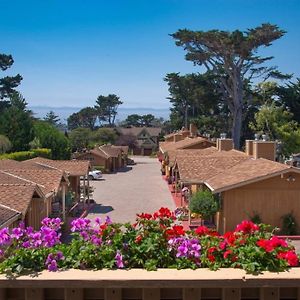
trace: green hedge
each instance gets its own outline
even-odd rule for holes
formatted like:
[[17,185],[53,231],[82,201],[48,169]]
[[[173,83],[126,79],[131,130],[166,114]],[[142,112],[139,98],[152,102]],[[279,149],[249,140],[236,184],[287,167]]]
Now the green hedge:
[[51,149],[41,148],[39,149],[35,149],[28,151],[15,152],[11,153],[5,154],[0,155],[0,159],[10,159],[18,161],[22,161],[36,157],[52,158],[51,157]]

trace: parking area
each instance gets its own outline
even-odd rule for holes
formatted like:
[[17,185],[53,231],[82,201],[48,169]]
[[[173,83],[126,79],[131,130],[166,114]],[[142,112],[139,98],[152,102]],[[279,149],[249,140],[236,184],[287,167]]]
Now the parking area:
[[147,212],[151,213],[157,210],[161,207],[167,207],[174,210],[175,206],[166,183],[162,180],[160,172],[160,165],[156,158],[136,156],[133,158],[137,165],[129,166],[114,174],[104,174],[102,180],[96,181],[91,181],[91,185],[94,189],[93,197],[96,202],[87,217],[93,220],[97,217],[105,218],[108,214],[114,222],[135,222],[136,213]]

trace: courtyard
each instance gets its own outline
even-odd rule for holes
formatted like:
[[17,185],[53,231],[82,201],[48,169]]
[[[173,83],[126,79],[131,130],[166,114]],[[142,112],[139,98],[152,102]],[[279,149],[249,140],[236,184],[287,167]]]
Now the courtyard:
[[147,212],[152,213],[162,207],[167,207],[174,211],[175,206],[165,181],[163,181],[160,172],[160,164],[157,159],[148,157],[134,156],[135,165],[128,166],[114,174],[104,174],[102,180],[92,181],[90,185],[94,187],[93,200],[96,202],[90,211],[87,217],[93,221],[97,216],[103,219],[108,216],[115,222],[135,222],[136,213]]

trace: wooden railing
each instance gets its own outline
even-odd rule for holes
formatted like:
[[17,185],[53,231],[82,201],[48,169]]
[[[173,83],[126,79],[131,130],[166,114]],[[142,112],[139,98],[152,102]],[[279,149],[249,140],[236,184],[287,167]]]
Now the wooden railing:
[[243,270],[231,269],[223,269],[216,271],[210,271],[205,269],[191,270],[176,270],[166,269],[150,272],[144,270],[90,271],[72,270],[60,272],[48,272],[15,278],[0,277],[0,299],[15,300],[63,300],[120,300],[124,299],[147,300],[159,300],[164,299],[173,300],[177,299],[190,300],[239,300],[243,299],[275,300],[283,299],[300,300],[300,268],[294,268],[288,272],[272,273],[267,272],[257,276],[246,274]]

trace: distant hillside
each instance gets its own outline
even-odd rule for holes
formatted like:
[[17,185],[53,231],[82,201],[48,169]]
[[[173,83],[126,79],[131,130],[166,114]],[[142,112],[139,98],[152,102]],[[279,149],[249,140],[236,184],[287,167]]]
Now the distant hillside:
[[[50,110],[54,111],[56,115],[58,115],[61,120],[62,123],[66,123],[67,118],[72,114],[79,111],[82,108],[78,107],[56,107],[34,106],[30,106],[29,109],[33,111],[34,115],[39,118],[43,118]],[[169,109],[164,109],[142,108],[124,108],[120,107],[118,110],[118,114],[116,118],[117,121],[122,121],[126,119],[128,115],[133,114],[138,114],[142,115],[147,114],[152,114],[157,118],[161,117],[165,119],[169,119]]]

